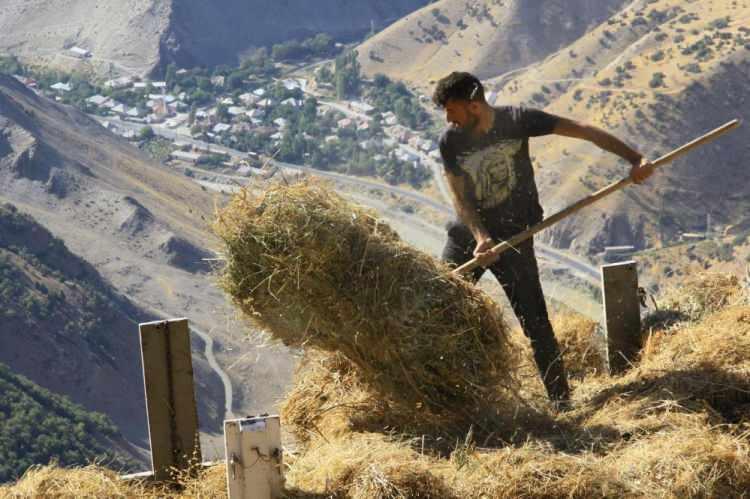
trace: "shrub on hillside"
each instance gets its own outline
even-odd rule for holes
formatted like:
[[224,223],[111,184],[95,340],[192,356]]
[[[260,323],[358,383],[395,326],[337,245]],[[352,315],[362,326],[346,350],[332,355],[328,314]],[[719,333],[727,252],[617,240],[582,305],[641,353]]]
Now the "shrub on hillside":
[[661,72],[657,72],[652,75],[652,79],[650,80],[649,84],[651,88],[657,88],[665,86],[664,82],[665,74]]

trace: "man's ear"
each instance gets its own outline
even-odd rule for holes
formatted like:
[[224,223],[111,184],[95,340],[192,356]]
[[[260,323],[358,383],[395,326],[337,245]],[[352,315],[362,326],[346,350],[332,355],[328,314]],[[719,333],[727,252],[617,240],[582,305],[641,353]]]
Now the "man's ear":
[[469,101],[468,108],[468,109],[472,114],[476,114],[480,112],[481,110],[481,103],[475,100],[471,100],[473,101]]

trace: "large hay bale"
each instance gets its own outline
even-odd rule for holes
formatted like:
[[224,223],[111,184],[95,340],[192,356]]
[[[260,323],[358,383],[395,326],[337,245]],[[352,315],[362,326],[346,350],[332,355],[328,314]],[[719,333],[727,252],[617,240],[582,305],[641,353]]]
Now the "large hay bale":
[[402,411],[448,418],[464,427],[497,418],[497,410],[506,410],[516,384],[513,374],[517,362],[500,310],[493,301],[468,282],[451,274],[448,267],[401,242],[397,235],[370,212],[349,203],[322,184],[300,183],[289,186],[274,186],[258,197],[241,191],[219,214],[214,230],[224,240],[226,264],[220,282],[246,316],[267,330],[273,337],[295,347],[312,347],[331,352],[340,352],[357,367],[361,379],[383,397],[399,405]]

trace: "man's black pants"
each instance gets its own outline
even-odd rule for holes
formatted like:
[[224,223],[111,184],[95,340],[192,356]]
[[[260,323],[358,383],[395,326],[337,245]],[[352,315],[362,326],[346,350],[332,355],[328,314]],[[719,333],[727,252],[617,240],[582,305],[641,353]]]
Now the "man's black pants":
[[[530,340],[536,363],[549,396],[552,400],[567,400],[569,396],[569,389],[562,358],[559,347],[550,323],[540,281],[533,245],[533,239],[529,239],[514,249],[510,249],[501,254],[500,259],[489,268],[503,288],[520,323],[525,334]],[[476,243],[468,227],[460,222],[452,222],[448,227],[448,239],[443,252],[443,261],[459,266],[472,259]],[[479,267],[473,271],[472,279],[476,283],[484,272],[484,268]],[[503,240],[498,236],[497,242]]]

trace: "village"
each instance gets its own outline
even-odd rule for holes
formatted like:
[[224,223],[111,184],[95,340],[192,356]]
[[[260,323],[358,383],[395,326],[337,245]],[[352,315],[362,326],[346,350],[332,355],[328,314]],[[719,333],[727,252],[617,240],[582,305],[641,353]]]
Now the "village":
[[[435,138],[437,132],[430,125],[416,129],[404,124],[402,117],[410,114],[408,109],[399,113],[367,103],[368,97],[385,95],[385,86],[393,83],[359,78],[362,87],[368,87],[367,96],[338,95],[329,68],[321,64],[307,77],[280,76],[283,65],[276,63],[271,71],[245,71],[241,80],[228,67],[208,76],[202,69],[170,68],[167,79],[160,81],[121,76],[104,81],[100,84],[62,75],[57,82],[30,74],[13,76],[27,86],[60,102],[75,105],[98,120],[104,127],[130,140],[144,142],[155,138],[172,142],[167,158],[156,158],[175,166],[198,165],[226,173],[248,176],[261,173],[260,168],[273,160],[351,175],[375,177],[393,185],[406,184],[418,189],[423,188],[437,170],[439,155]],[[416,97],[403,87],[399,98],[412,100],[415,107],[427,100],[425,96]],[[74,51],[70,52],[77,57],[90,57],[86,51]],[[228,149],[239,154],[225,154]]]

